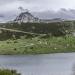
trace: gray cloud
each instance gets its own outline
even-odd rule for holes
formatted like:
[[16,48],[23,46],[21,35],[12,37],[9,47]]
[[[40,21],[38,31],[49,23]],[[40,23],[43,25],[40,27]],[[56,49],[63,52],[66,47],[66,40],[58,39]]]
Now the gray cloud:
[[[75,0],[69,0],[69,1],[68,0],[0,0],[0,9],[1,11],[5,9],[7,12],[8,10],[14,10],[14,9],[17,9],[17,7],[19,7],[19,6],[23,6],[25,9],[29,9],[33,11],[35,10],[35,11],[40,11],[40,10],[43,11],[43,10],[57,10],[61,8],[67,8],[68,9],[68,8],[75,8]],[[7,8],[5,9],[5,8]],[[7,9],[7,10],[6,9]]]
[[0,5],[8,4],[13,2],[17,0],[0,0]]

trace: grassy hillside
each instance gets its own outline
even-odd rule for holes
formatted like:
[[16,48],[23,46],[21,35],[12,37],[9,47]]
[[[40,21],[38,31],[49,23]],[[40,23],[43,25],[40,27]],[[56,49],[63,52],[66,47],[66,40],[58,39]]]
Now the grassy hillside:
[[66,21],[62,22],[50,23],[20,23],[22,24],[14,23],[6,23],[0,24],[0,40],[5,40],[13,38],[13,36],[14,34],[16,38],[20,38],[20,36],[22,36],[26,35],[28,37],[33,37],[45,34],[48,36],[58,36],[56,37],[60,36],[64,36],[68,34],[71,34],[74,30],[74,22],[70,21],[68,21],[64,22]]
[[55,35],[59,36],[57,35],[61,35],[65,34],[65,31],[68,30],[72,30],[72,28],[74,24],[74,22],[69,22],[71,21],[67,22],[69,21],[64,22],[66,21],[62,22],[58,22],[50,23],[20,23],[22,24],[14,23],[10,23],[0,24],[0,28],[1,27],[12,29],[19,30],[27,32],[37,33],[41,34],[45,34],[52,33],[50,34],[57,36]]
[[70,33],[74,32],[74,21],[65,21],[67,22],[63,21],[65,22],[50,23],[46,24],[48,23],[20,23],[22,24],[14,23],[8,23],[0,24],[0,54],[45,54],[52,53],[67,52],[75,52],[75,37],[71,35],[73,34]]
[[0,41],[0,54],[46,54],[53,53],[68,52],[75,52],[75,37],[70,36],[58,37],[54,37],[44,38],[46,39],[38,37],[33,38],[29,39],[31,38],[27,39],[25,39],[24,35],[23,37],[20,38],[22,39],[12,40]]

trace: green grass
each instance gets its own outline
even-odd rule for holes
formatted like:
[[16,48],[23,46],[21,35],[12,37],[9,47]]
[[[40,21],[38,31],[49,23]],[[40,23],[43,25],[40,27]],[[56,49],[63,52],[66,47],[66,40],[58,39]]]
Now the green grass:
[[[69,35],[73,32],[75,32],[74,29],[75,21],[73,22],[69,22],[65,21],[67,22],[63,21],[65,22],[44,23],[20,23],[22,24],[14,23],[10,23],[0,24],[0,33],[1,31],[0,36],[0,54],[8,55],[9,53],[9,55],[18,54],[46,54],[53,53],[68,52],[75,52],[75,37],[71,36],[67,36],[65,35]],[[47,35],[44,35],[45,34]]]
[[65,36],[63,37],[56,37],[42,38],[37,37],[31,38],[27,38],[29,39],[23,38],[14,40],[10,39],[12,40],[0,41],[0,54],[13,54],[11,55],[16,54],[46,54],[53,53],[68,52],[75,52],[75,37],[71,36]]
[[4,69],[0,69],[0,75],[21,75],[19,72],[18,74],[16,70],[12,70]]

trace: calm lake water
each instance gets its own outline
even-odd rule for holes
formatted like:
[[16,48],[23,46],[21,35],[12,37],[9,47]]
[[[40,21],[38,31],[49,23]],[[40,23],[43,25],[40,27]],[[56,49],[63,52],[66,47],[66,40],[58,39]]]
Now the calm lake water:
[[39,55],[18,55],[20,56],[16,55],[12,55],[14,56],[8,55],[0,55],[0,67],[3,68],[15,69],[23,75],[72,75],[73,71],[73,67],[75,63],[75,53],[60,53],[58,54],[53,54]]

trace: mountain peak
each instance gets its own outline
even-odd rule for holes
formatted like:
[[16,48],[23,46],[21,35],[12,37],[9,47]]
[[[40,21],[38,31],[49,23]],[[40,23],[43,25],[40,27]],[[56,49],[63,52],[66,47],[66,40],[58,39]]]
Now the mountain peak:
[[14,21],[17,22],[26,22],[24,23],[29,22],[38,22],[40,20],[38,18],[33,16],[30,12],[26,11],[27,12],[21,12],[19,15],[19,17],[18,15]]

